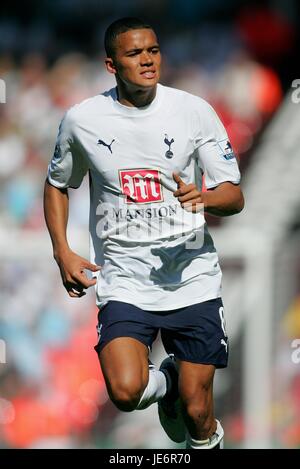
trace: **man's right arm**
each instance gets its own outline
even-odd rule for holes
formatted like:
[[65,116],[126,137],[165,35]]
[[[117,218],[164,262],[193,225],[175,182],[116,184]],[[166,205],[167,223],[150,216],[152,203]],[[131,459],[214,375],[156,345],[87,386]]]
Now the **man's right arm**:
[[53,249],[53,255],[59,267],[63,283],[70,297],[80,297],[85,295],[84,289],[88,288],[96,283],[96,279],[91,280],[86,276],[85,269],[95,272],[101,268],[93,264],[79,256],[70,249],[67,239],[67,229],[69,205],[68,189],[60,189],[51,185],[46,179],[44,190],[44,213],[47,226],[51,238]]

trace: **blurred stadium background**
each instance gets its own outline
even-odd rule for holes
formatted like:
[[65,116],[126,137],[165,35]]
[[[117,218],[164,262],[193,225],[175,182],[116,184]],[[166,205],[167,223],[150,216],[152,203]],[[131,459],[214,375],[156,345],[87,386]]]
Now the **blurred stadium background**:
[[[103,66],[103,34],[107,25],[116,18],[131,15],[140,16],[152,23],[158,32],[164,56],[163,83],[189,91],[208,100],[221,116],[240,159],[246,202],[245,211],[237,217],[224,220],[208,217],[224,272],[224,301],[231,344],[230,365],[227,370],[218,372],[215,386],[216,412],[226,429],[226,448],[300,448],[300,366],[296,346],[300,344],[300,255],[299,246],[300,224],[300,161],[299,156],[300,112],[292,82],[297,79],[299,42],[299,3],[294,0],[245,1],[231,0],[30,0],[20,3],[15,0],[2,0],[0,22],[0,77],[6,83],[6,102],[0,105],[0,448],[169,448],[173,445],[160,428],[154,406],[143,412],[120,414],[109,401],[93,347],[96,341],[96,310],[93,291],[80,301],[68,298],[61,284],[42,214],[42,194],[47,165],[51,156],[60,119],[67,108],[85,98],[115,85]],[[71,204],[69,234],[72,247],[84,256],[88,256],[88,188],[87,180],[79,190],[70,192]],[[158,340],[154,349],[153,360],[157,365],[165,354]]]

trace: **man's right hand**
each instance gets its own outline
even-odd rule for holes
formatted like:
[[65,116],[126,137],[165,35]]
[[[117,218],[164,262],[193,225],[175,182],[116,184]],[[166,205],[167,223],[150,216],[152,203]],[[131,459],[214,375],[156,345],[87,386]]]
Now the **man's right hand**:
[[70,250],[68,250],[62,254],[58,254],[54,256],[57,263],[59,267],[64,287],[65,287],[70,297],[77,298],[84,296],[86,293],[84,290],[96,284],[97,281],[96,278],[90,279],[86,276],[85,270],[88,270],[92,272],[100,271],[101,267],[93,264],[88,261]]

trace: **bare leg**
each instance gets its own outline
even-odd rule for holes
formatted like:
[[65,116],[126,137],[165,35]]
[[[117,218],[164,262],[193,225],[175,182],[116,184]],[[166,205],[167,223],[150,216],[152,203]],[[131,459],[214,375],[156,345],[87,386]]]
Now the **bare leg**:
[[109,395],[114,404],[122,411],[131,411],[136,408],[147,385],[149,377],[148,360],[148,348],[136,339],[128,337],[121,337],[111,340],[102,350],[99,356],[99,359]]
[[213,400],[213,380],[215,371],[215,367],[211,365],[196,364],[188,362],[179,361],[179,391],[182,401],[184,419],[188,430],[191,437],[197,440],[204,440],[209,438],[214,434],[217,425],[214,417]]

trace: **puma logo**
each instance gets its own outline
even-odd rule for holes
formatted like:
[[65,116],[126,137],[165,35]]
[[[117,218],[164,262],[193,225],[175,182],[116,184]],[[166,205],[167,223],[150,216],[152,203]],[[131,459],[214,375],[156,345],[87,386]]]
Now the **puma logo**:
[[164,143],[170,148],[166,151],[165,156],[168,158],[172,158],[174,154],[171,150],[171,146],[174,142],[174,138],[173,137],[170,141],[167,134],[165,134]]
[[116,140],[114,139],[112,140],[110,144],[105,143],[103,140],[99,139],[97,143],[97,144],[102,145],[108,148],[111,154],[113,153],[111,147],[113,143]]
[[221,345],[224,345],[225,346],[226,354],[227,352],[228,345],[224,339],[221,339]]

